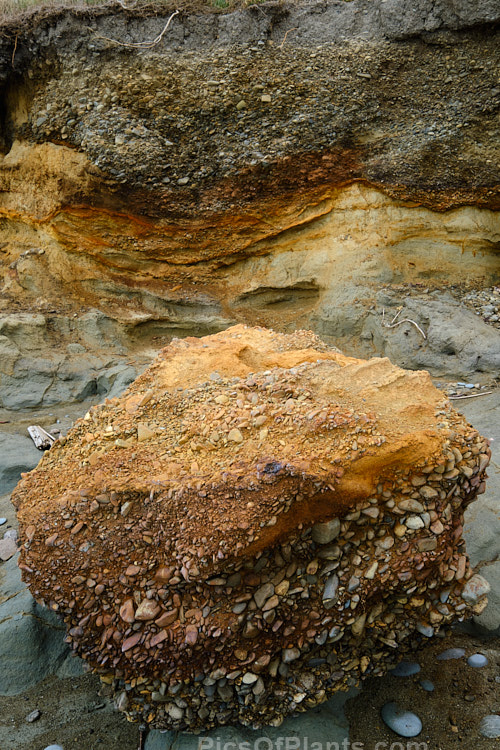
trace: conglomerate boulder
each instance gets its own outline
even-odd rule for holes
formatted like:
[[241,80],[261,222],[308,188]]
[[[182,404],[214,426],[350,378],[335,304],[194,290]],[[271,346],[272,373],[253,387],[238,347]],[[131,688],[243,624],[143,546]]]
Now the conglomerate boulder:
[[385,359],[359,360],[344,356],[309,332],[278,334],[266,329],[237,326],[214,336],[173,341],[123,395],[91,409],[66,438],[56,442],[35,471],[24,475],[13,496],[21,526],[23,576],[36,599],[65,618],[68,642],[115,691],[117,705],[131,717],[161,728],[199,730],[234,722],[256,726],[279,725],[285,715],[317,705],[338,689],[346,689],[365,675],[380,674],[446,624],[484,608],[487,583],[470,569],[462,538],[463,510],[482,490],[490,454],[487,441],[457,413],[425,372],[403,371]]

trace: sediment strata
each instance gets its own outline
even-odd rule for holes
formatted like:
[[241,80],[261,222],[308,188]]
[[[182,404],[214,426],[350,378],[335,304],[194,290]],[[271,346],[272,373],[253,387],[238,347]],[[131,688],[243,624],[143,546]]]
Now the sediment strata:
[[[288,330],[288,326],[312,328],[321,335],[340,336],[331,316],[349,317],[348,330],[338,341],[344,350],[362,327],[356,305],[369,310],[378,289],[388,283],[438,288],[457,283],[467,287],[498,284],[499,200],[498,2],[438,3],[427,0],[409,4],[355,0],[351,2],[262,3],[236,13],[200,13],[195,4],[183,4],[160,42],[147,50],[131,46],[157,37],[174,11],[166,7],[60,9],[5,23],[0,34],[0,152],[0,219],[2,226],[0,258],[1,307],[56,310],[98,310],[139,338],[147,326],[168,336],[213,333],[239,321]],[[364,356],[384,352],[367,337],[356,355]]]
[[21,527],[21,570],[35,598],[65,618],[68,642],[115,691],[118,707],[132,718],[158,727],[196,731],[235,722],[254,726],[279,725],[285,715],[310,708],[367,675],[383,674],[403,653],[451,622],[484,609],[488,584],[470,569],[462,538],[463,510],[483,489],[490,452],[486,440],[457,413],[424,372],[403,371],[384,359],[366,361],[347,358],[306,331],[286,335],[239,326],[203,339],[174,340],[123,396],[93,408],[64,439],[57,442],[34,471],[24,476],[13,495]]

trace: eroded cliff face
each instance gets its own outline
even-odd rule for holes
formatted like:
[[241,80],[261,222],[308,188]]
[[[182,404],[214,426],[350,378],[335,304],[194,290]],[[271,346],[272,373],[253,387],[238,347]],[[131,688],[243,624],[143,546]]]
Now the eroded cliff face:
[[[458,2],[454,11],[424,1],[412,9],[356,0],[351,3],[264,4],[233,14],[176,13],[159,44],[147,48],[134,46],[159,36],[172,14],[105,10],[58,12],[6,27],[1,43],[3,91],[2,139],[5,151],[0,167],[2,309],[23,309],[60,317],[97,309],[110,322],[107,345],[118,337],[129,346],[153,336],[209,333],[239,321],[269,325],[282,330],[308,325],[357,354],[385,351],[385,331],[380,322],[385,287],[398,284],[401,303],[412,289],[491,286],[498,278],[499,219],[498,126],[498,7],[485,1],[472,11]],[[418,330],[411,328],[412,350],[404,364],[427,366]],[[499,364],[486,356],[481,366],[490,371]]]

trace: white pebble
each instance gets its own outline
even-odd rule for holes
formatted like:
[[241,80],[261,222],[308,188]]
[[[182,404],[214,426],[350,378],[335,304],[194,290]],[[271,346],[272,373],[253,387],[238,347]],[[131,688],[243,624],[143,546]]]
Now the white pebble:
[[408,528],[413,530],[417,530],[423,528],[425,524],[421,517],[416,515],[414,515],[407,518],[405,523]]
[[477,653],[470,656],[467,660],[468,665],[475,668],[480,668],[488,665],[488,661],[487,657],[479,653]]
[[422,730],[422,723],[419,717],[413,713],[400,708],[393,702],[389,702],[382,707],[381,714],[382,718],[385,724],[397,734],[403,737],[416,737]]
[[485,737],[492,738],[500,738],[500,714],[492,714],[494,715],[489,715],[483,718],[480,724],[479,730],[481,734]]
[[6,523],[7,522],[7,518],[3,517],[1,517],[0,520],[0,525],[2,525]]

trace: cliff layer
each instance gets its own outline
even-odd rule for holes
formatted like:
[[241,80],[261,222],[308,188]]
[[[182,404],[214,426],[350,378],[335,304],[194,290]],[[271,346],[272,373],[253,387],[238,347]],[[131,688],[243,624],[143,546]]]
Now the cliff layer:
[[[3,158],[0,164],[0,186],[2,305],[62,315],[98,309],[134,340],[145,334],[211,333],[238,321],[281,327],[310,326],[348,346],[382,287],[398,283],[403,298],[414,288],[475,287],[498,281],[498,142],[498,8],[496,3],[415,3],[356,1],[349,3],[260,4],[236,13],[201,13],[188,6],[172,17],[173,9],[55,11],[4,24],[0,40]],[[358,351],[379,352],[384,348],[367,334]]]

